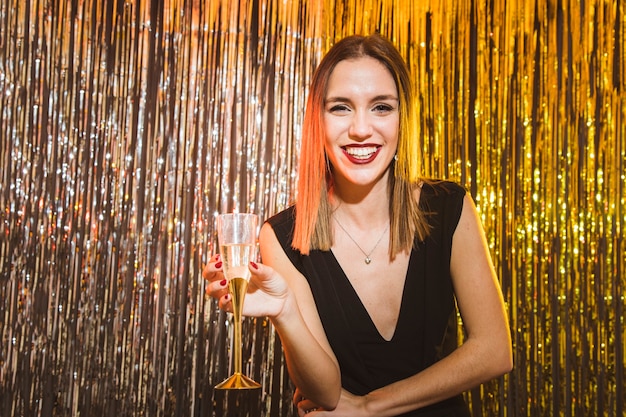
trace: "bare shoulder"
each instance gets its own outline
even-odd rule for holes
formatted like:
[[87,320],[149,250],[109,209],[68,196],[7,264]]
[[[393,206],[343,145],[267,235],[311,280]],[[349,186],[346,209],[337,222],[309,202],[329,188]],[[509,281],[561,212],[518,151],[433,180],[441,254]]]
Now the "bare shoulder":
[[282,275],[292,288],[297,289],[308,288],[308,283],[304,277],[293,264],[285,252],[277,237],[275,232],[270,223],[266,222],[261,227],[259,238],[259,244],[262,263],[271,267]]
[[452,246],[451,271],[454,280],[458,281],[459,277],[475,281],[485,279],[491,281],[495,278],[495,274],[484,230],[474,202],[470,195],[466,194],[463,198],[463,202],[461,214],[453,238]]
[[271,225],[266,221],[261,228],[259,236],[259,244],[262,262],[267,265],[274,267],[275,269],[286,262],[291,264],[288,259]]
[[269,222],[264,222],[261,227],[259,237],[259,241],[261,244],[264,243],[274,243],[279,245],[279,243],[274,231],[272,227]]
[[457,234],[466,239],[476,239],[480,241],[484,239],[484,232],[475,203],[471,195],[466,193],[463,198],[461,214],[457,228]]

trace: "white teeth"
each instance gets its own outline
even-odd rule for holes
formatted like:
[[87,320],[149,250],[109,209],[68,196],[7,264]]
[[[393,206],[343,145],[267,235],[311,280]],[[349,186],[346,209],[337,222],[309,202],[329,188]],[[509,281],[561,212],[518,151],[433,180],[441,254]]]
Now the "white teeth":
[[371,156],[372,154],[376,152],[376,147],[349,147],[345,148],[345,150],[349,155],[358,158],[367,158]]

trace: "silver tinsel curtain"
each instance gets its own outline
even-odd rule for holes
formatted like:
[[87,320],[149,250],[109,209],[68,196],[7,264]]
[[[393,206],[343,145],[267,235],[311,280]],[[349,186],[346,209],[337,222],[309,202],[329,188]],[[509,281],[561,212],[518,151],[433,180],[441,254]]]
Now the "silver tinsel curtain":
[[507,302],[516,362],[513,372],[467,393],[475,416],[616,416],[624,414],[625,337],[626,101],[625,5],[622,0],[457,2],[452,0],[168,0],[48,0],[5,0],[0,9],[0,416],[292,416],[291,391],[279,342],[267,319],[244,320],[244,370],[264,386],[255,392],[218,392],[211,387],[229,374],[231,318],[205,297],[201,269],[214,249],[214,216],[221,211],[252,211],[265,218],[293,202],[301,124],[310,77],[319,59],[335,40],[347,34],[378,31],[390,37],[402,51],[415,75],[426,176],[452,179],[468,187],[478,204]]

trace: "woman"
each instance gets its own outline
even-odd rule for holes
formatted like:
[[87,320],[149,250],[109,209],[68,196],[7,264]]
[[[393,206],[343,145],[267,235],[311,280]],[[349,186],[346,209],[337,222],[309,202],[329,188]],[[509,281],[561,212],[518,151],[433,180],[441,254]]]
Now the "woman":
[[[469,416],[462,392],[512,369],[511,343],[504,305],[475,206],[463,188],[449,182],[427,181],[419,177],[419,146],[414,135],[411,87],[407,67],[395,47],[379,35],[347,37],[335,44],[321,62],[313,78],[304,123],[297,200],[296,204],[266,221],[259,236],[262,264],[250,264],[253,275],[243,314],[270,317],[282,341],[289,372],[297,390],[293,398],[300,416]],[[205,268],[209,294],[220,299],[220,307],[229,310],[231,301],[217,256]],[[456,340],[456,309],[458,305],[467,338],[459,347]]]

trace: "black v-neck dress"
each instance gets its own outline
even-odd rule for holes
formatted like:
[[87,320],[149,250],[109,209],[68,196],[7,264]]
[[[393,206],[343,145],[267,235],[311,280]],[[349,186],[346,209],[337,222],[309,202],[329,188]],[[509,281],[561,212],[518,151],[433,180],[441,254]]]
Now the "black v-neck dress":
[[[429,237],[424,242],[416,241],[410,256],[400,311],[395,332],[391,340],[387,341],[380,334],[357,294],[331,251],[312,250],[307,257],[291,247],[294,221],[294,206],[290,207],[268,220],[285,252],[293,264],[308,280],[326,334],[340,365],[343,388],[357,395],[364,395],[371,391],[415,374],[436,362],[457,347],[456,308],[450,274],[450,262],[452,238],[460,217],[465,189],[451,182],[436,182],[423,184],[420,199],[420,206],[428,216],[431,229]],[[401,416],[469,416],[469,410],[460,395],[447,400]]]

